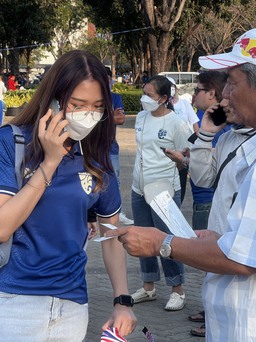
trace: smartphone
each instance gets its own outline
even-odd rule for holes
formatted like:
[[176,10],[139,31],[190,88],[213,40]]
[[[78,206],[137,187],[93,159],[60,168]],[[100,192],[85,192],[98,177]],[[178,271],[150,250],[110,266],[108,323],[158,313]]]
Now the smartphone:
[[219,104],[218,108],[213,111],[213,113],[210,113],[210,117],[213,122],[215,126],[218,126],[226,122],[227,118],[226,119],[226,114],[222,107]]
[[60,110],[60,106],[58,101],[55,99],[53,99],[50,105],[50,107],[53,111],[54,115],[58,114]]
[[[50,105],[50,107],[53,111],[53,115],[57,115],[60,111],[60,106],[58,100],[54,99],[53,99]],[[64,132],[66,131],[66,128],[65,128],[61,131]],[[47,121],[48,124],[47,125],[47,128],[50,122],[50,119],[48,123]]]

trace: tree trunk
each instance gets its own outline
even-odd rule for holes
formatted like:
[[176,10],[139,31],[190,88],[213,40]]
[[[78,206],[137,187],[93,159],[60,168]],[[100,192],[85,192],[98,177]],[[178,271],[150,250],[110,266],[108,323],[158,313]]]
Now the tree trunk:
[[14,49],[10,51],[8,57],[10,73],[14,75],[18,75],[19,73],[19,51],[18,49]]
[[115,79],[116,79],[116,55],[112,50],[111,59],[111,64],[112,78]]

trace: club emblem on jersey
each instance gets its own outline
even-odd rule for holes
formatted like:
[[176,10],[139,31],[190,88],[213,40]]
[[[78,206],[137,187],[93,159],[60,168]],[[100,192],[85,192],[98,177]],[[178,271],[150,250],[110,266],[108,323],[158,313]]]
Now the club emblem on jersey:
[[86,194],[90,194],[92,191],[92,176],[91,174],[86,172],[81,172],[83,173],[79,173],[79,177],[81,182],[81,185],[83,189]]
[[160,139],[164,139],[165,135],[166,137],[167,131],[163,129],[160,129],[158,133],[158,138]]

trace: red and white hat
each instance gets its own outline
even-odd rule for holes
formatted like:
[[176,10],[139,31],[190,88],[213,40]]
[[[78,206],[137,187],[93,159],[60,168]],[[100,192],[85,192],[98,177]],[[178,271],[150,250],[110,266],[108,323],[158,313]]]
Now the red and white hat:
[[208,69],[216,69],[214,70],[224,69],[237,66],[242,64],[249,63],[256,65],[256,29],[251,29],[238,38],[235,43],[231,52],[213,55],[199,57],[199,63],[203,68]]

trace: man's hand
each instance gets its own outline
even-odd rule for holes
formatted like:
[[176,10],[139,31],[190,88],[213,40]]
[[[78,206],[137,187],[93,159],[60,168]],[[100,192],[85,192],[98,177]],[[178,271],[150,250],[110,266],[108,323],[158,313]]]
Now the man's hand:
[[[179,170],[184,168],[184,167],[188,166],[189,162],[190,153],[190,149],[189,148],[185,148],[181,151],[177,151],[170,149],[166,148],[164,152],[167,157],[168,157],[177,164],[177,167]],[[183,162],[185,158],[186,162],[186,164],[185,166]]]
[[202,239],[206,238],[210,238],[216,241],[222,236],[216,232],[209,229],[204,229],[202,230],[195,230],[195,232],[197,236],[197,238]]
[[109,230],[104,234],[106,237],[111,236],[118,236],[118,240],[122,243],[124,247],[130,255],[147,257],[152,256],[156,256],[160,255],[160,248],[164,239],[168,235],[156,228],[150,227],[145,227],[131,226],[129,227],[124,227],[114,230]]
[[205,112],[202,119],[200,128],[207,132],[216,133],[222,130],[226,125],[226,123],[224,123],[218,126],[214,125],[214,124],[211,118],[211,114],[215,111],[214,110],[218,108],[219,104],[217,102],[217,104],[210,106]]

